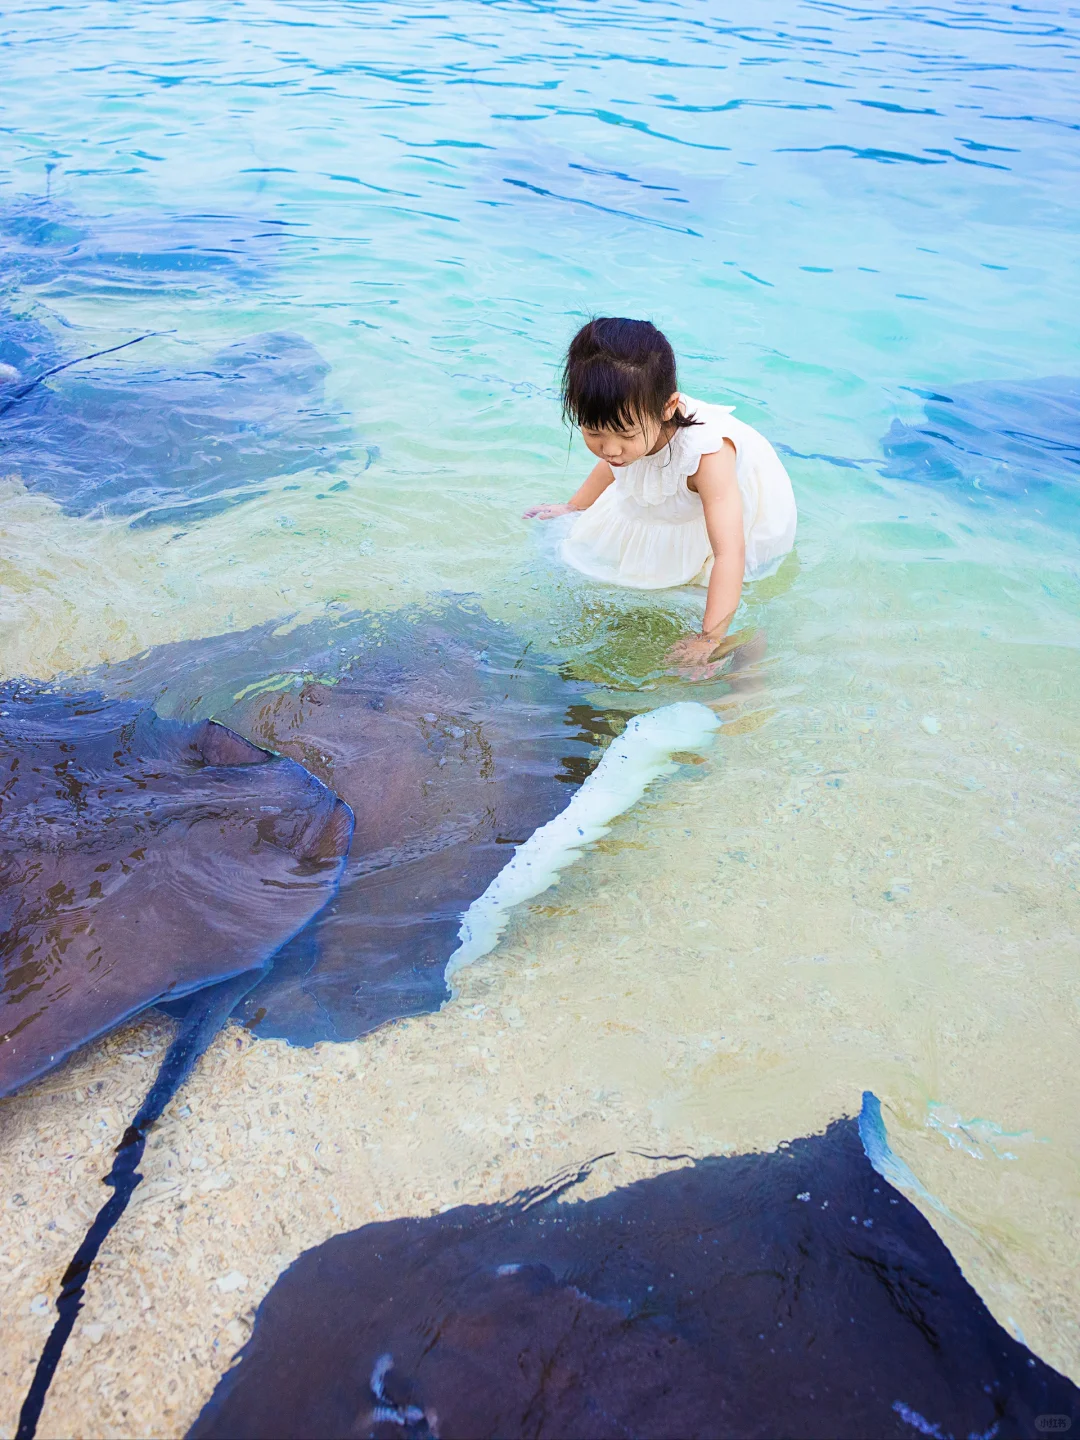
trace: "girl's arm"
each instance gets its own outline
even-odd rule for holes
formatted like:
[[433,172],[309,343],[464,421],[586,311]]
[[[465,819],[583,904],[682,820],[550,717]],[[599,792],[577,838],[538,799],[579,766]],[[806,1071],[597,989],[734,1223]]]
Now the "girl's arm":
[[702,457],[698,470],[689,480],[690,488],[696,489],[702,499],[707,529],[714,556],[714,562],[701,634],[716,641],[724,638],[740,602],[745,566],[745,546],[742,503],[736,476],[736,451],[731,441],[725,438],[723,450]]
[[609,464],[605,461],[598,461],[584,482],[567,503],[548,503],[535,506],[524,512],[524,518],[550,519],[573,512],[587,509],[596,501],[606,488],[614,482],[614,474]]
[[740,601],[745,565],[745,546],[742,505],[736,477],[736,452],[731,440],[725,439],[723,448],[717,452],[702,456],[698,469],[687,484],[701,496],[714,561],[701,632],[678,643],[670,657],[681,664],[703,665],[726,635]]

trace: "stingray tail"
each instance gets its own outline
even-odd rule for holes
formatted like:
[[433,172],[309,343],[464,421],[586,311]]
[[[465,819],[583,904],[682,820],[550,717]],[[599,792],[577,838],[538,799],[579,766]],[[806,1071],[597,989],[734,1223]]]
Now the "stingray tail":
[[148,1132],[190,1074],[241,998],[262,978],[263,970],[253,970],[211,987],[195,997],[141,1106],[118,1145],[111,1170],[102,1182],[114,1192],[97,1214],[63,1276],[57,1306],[58,1316],[45,1344],[21,1410],[15,1440],[33,1440],[51,1382],[82,1305],[86,1280],[104,1241],[120,1219],[143,1176],[137,1168],[143,1156]]

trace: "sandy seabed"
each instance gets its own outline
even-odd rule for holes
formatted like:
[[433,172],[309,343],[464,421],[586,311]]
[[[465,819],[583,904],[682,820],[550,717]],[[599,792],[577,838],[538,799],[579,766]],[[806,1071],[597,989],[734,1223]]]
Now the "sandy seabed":
[[[947,686],[914,665],[896,681],[904,703],[824,696],[792,722],[753,696],[734,711],[709,758],[662,782],[554,889],[517,913],[498,950],[460,977],[461,994],[440,1013],[395,1023],[359,1042],[297,1049],[229,1027],[151,1134],[133,1202],[102,1250],[41,1418],[40,1436],[181,1436],[250,1332],[253,1311],[282,1269],[309,1246],[367,1222],[501,1199],[602,1155],[581,1193],[592,1194],[700,1155],[769,1149],[858,1110],[865,1088],[881,1097],[891,1142],[937,1203],[913,1195],[999,1320],[1054,1366],[1080,1381],[1080,1249],[1076,1199],[1080,1075],[1071,1059],[1076,1008],[1077,767],[1065,726],[1040,692],[1047,670],[1036,654],[1013,688],[1007,714],[987,704],[974,661]],[[5,1218],[0,1299],[4,1330],[0,1433],[10,1435],[52,1319],[59,1278],[106,1192],[99,1181],[169,1042],[170,1024],[150,1017],[86,1049],[60,1070],[0,1106],[0,1204]]]

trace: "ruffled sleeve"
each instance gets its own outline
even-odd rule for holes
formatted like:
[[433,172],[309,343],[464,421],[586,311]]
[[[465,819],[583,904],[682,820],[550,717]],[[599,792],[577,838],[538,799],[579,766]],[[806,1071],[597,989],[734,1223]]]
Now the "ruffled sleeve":
[[656,506],[675,495],[681,483],[697,471],[702,455],[720,450],[728,432],[724,423],[733,408],[702,404],[682,396],[686,414],[698,416],[700,423],[677,430],[669,443],[655,455],[647,456],[627,467],[624,481],[639,503],[646,506]]
[[683,397],[686,415],[697,419],[700,423],[680,429],[673,438],[672,449],[677,451],[677,464],[672,467],[682,476],[692,476],[697,470],[702,456],[722,450],[725,438],[731,438],[731,432],[725,420],[733,413],[734,407],[705,404]]

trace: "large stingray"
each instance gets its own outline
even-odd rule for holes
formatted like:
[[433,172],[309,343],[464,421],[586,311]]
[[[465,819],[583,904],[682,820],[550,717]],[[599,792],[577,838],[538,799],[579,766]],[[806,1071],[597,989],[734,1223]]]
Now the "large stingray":
[[1080,522],[1080,379],[1063,376],[1017,382],[979,382],[958,386],[949,393],[920,392],[925,403],[925,422],[911,426],[896,420],[881,443],[888,461],[884,474],[947,489],[976,505],[1004,501],[1026,504],[1036,512],[1074,526]]
[[244,1002],[242,1014],[255,1033],[303,1041],[353,1038],[392,1018],[437,1008],[447,995],[442,969],[455,946],[461,914],[509,859],[513,847],[559,811],[588,772],[598,737],[611,733],[604,718],[584,703],[584,686],[564,679],[509,627],[492,621],[473,605],[453,603],[393,617],[340,615],[277,635],[272,627],[159,650],[99,680],[154,699],[160,707],[182,714],[210,714],[255,743],[297,760],[345,800],[356,814],[356,830],[345,876],[325,912],[283,948],[271,972]]
[[75,1048],[152,1003],[263,967],[276,950],[325,903],[340,873],[353,822],[346,806],[302,767],[254,746],[217,723],[164,721],[149,710],[92,696],[59,696],[11,684],[0,688],[0,971],[0,1095],[16,1088],[60,1061]]
[[490,635],[487,658],[479,662],[457,639],[417,637],[416,649],[386,666],[357,666],[331,686],[317,682],[250,701],[230,721],[251,738],[304,762],[357,810],[357,833],[342,885],[318,920],[285,947],[269,980],[246,997],[243,1012],[254,1031],[299,1040],[356,1038],[388,1019],[437,1008],[448,994],[442,972],[456,941],[461,914],[509,860],[513,848],[554,815],[569,799],[568,782],[580,778],[602,722],[583,706],[568,716],[567,699],[549,679],[547,695],[534,676],[513,669],[513,656]]
[[190,724],[100,696],[59,696],[7,684],[0,693],[0,916],[4,934],[0,952],[0,1095],[41,1073],[84,1042],[158,1000],[196,992],[152,1085],[126,1129],[104,1182],[111,1191],[62,1277],[57,1318],[41,1354],[20,1420],[18,1435],[32,1438],[55,1369],[78,1314],[88,1271],[136,1187],[147,1133],[241,997],[284,940],[324,904],[340,874],[353,826],[350,810],[296,762],[270,754],[209,719]]
[[29,488],[51,495],[71,514],[90,517],[130,515],[133,524],[171,524],[205,517],[260,493],[269,479],[311,468],[333,469],[349,452],[350,430],[343,418],[326,407],[322,389],[329,368],[312,345],[292,334],[265,334],[236,343],[186,372],[140,369],[118,356],[107,368],[82,365],[65,367],[39,324],[0,313],[0,359],[12,372],[0,371],[0,473],[18,473]]
[[193,1440],[283,1440],[306,1436],[435,1437],[693,1437],[874,1437],[1028,1435],[1051,1417],[1062,1431],[1080,1415],[1080,1392],[997,1325],[921,1212],[870,1167],[853,1121],[839,1121],[821,1135],[768,1154],[706,1160],[585,1202],[566,1204],[568,1181],[499,1206],[463,1207],[438,1216],[391,1221],[339,1235],[301,1256],[276,1283],[258,1310],[252,1336],[189,1432]]
[[259,494],[268,480],[308,469],[332,469],[351,452],[351,430],[344,416],[326,407],[323,391],[329,368],[315,349],[299,336],[275,333],[249,337],[179,370],[139,366],[138,351],[110,355],[140,340],[57,339],[63,331],[35,314],[26,290],[42,296],[149,289],[179,296],[203,284],[219,299],[223,288],[248,283],[264,269],[266,257],[281,243],[284,222],[253,217],[138,212],[87,219],[46,197],[19,196],[0,204],[0,295],[8,295],[0,313],[0,475],[18,473],[28,487],[53,496],[69,514],[92,517],[123,514],[135,524],[187,523]]

